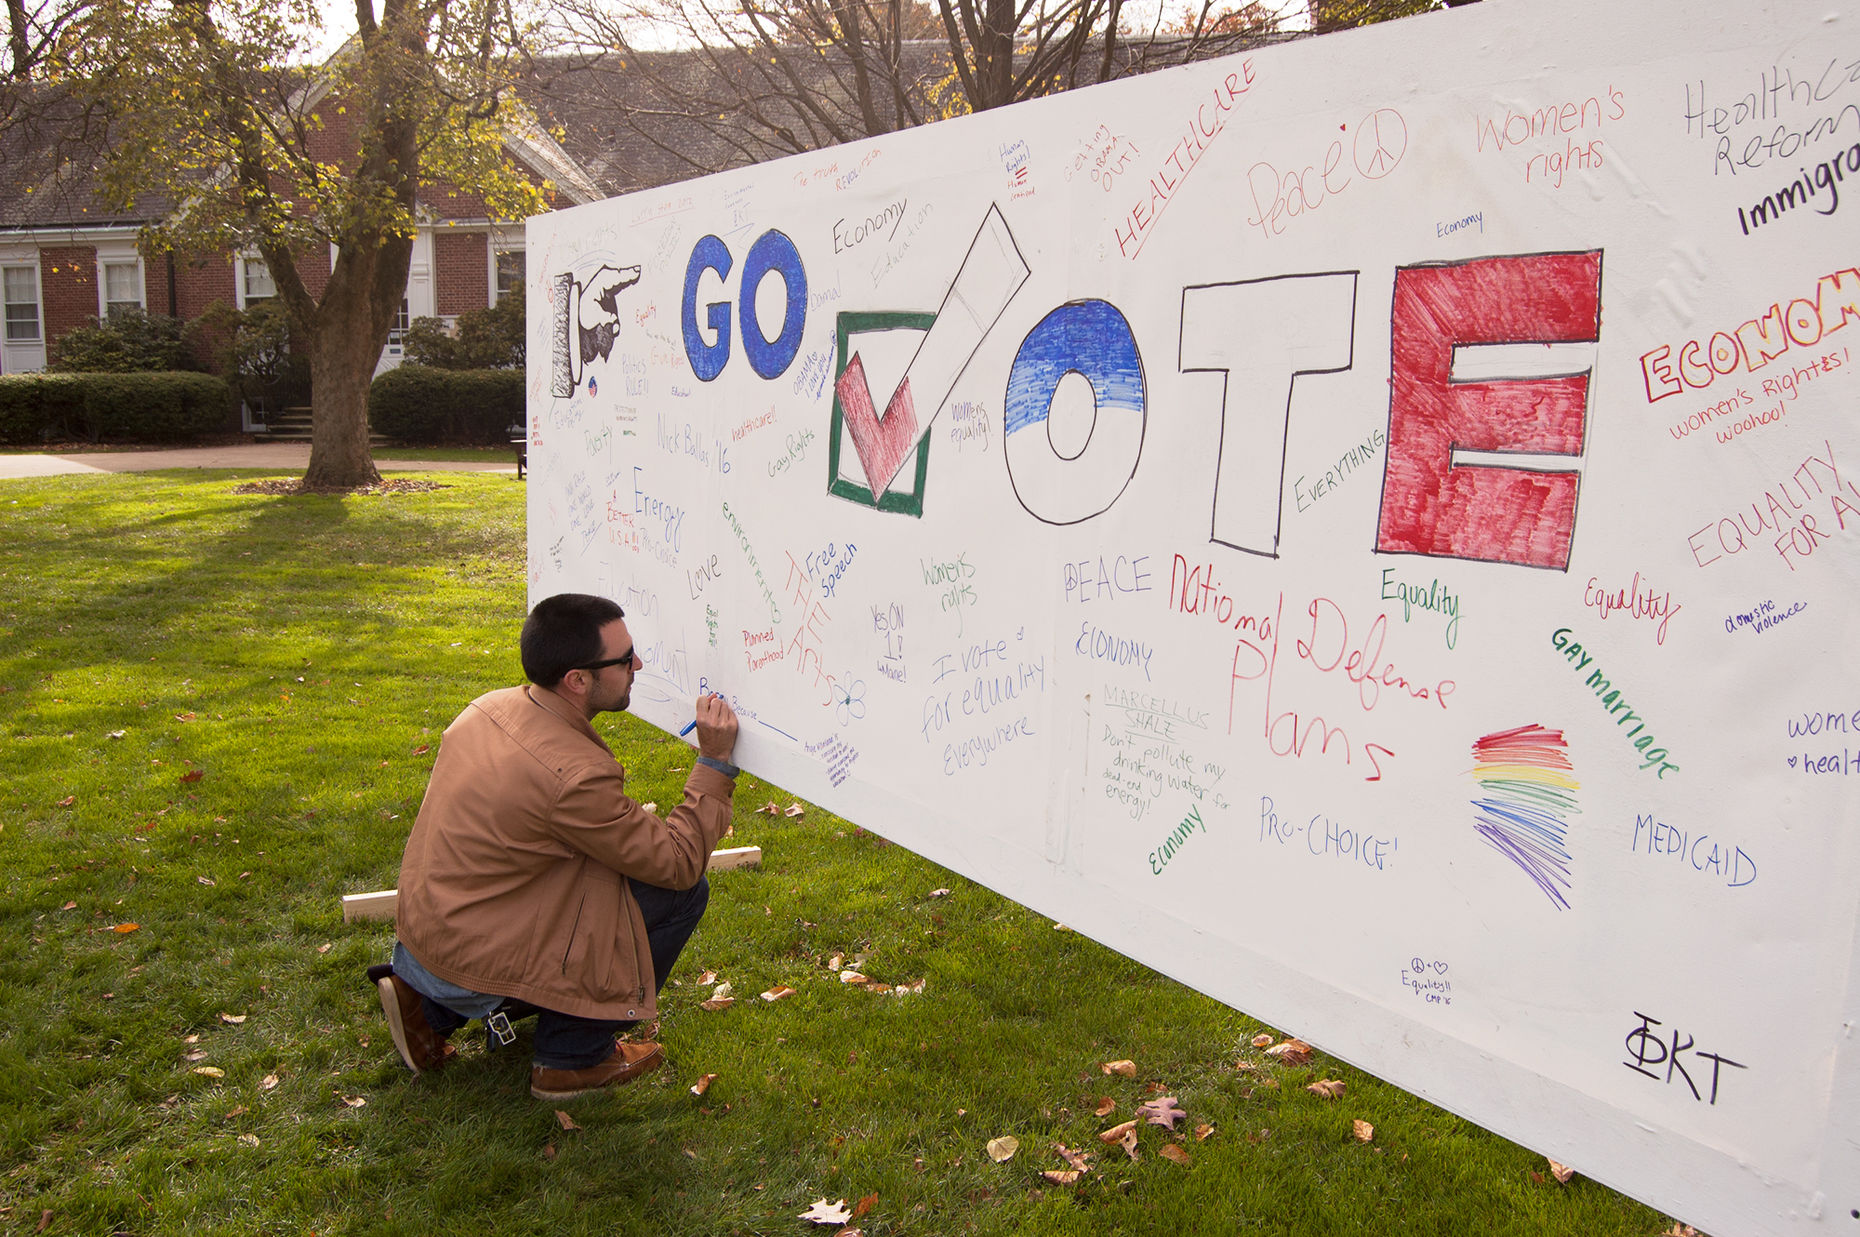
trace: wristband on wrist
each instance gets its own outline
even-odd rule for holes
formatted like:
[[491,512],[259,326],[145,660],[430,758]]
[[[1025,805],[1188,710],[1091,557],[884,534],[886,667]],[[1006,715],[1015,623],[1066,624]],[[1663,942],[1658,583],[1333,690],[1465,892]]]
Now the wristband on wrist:
[[697,763],[715,770],[732,779],[738,776],[740,769],[733,764],[704,755],[698,755]]

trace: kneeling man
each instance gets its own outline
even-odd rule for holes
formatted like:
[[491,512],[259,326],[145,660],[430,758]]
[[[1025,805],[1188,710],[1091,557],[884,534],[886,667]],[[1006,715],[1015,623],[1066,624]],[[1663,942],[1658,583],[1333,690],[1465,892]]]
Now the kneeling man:
[[699,754],[688,776],[682,803],[662,820],[624,794],[624,771],[589,722],[598,712],[626,710],[638,661],[621,606],[602,597],[563,593],[538,603],[523,626],[519,651],[529,685],[493,691],[471,702],[447,729],[399,873],[394,963],[372,969],[396,1047],[416,1074],[441,1067],[452,1052],[445,1038],[473,1017],[509,1043],[509,1019],[536,1015],[531,1091],[537,1099],[562,1100],[628,1081],[658,1067],[663,1057],[658,1044],[617,1042],[614,1033],[657,1015],[656,996],[706,908],[708,857],[731,823],[737,717],[720,696],[695,702]]

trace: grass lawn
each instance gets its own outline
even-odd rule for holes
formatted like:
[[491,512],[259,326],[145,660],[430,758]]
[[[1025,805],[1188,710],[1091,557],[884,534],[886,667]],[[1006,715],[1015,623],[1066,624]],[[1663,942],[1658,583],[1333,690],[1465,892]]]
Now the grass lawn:
[[[764,847],[762,868],[715,875],[711,910],[665,994],[667,1068],[632,1087],[564,1105],[573,1128],[527,1094],[529,1027],[512,1048],[487,1053],[474,1024],[446,1073],[415,1079],[399,1064],[363,968],[387,957],[391,927],[341,923],[339,895],[390,886],[444,726],[471,696],[520,679],[514,641],[524,610],[523,486],[506,475],[435,474],[433,492],[350,498],[236,496],[237,474],[154,474],[0,481],[0,872],[0,1231],[58,1234],[833,1234],[795,1218],[817,1200],[873,1201],[855,1225],[866,1234],[1658,1234],[1671,1222],[1595,1182],[1550,1180],[1542,1158],[1323,1055],[1291,1067],[1251,1046],[1265,1027],[813,806],[794,818],[755,810],[787,795],[744,776],[732,844]],[[602,721],[640,799],[675,802],[692,750],[627,717]],[[1095,1136],[1165,1094],[1187,1113],[1175,1130],[1140,1125],[1137,1160]],[[923,982],[922,992],[881,994],[839,981],[833,957],[888,985]],[[1091,1172],[1061,1185],[1055,1143],[1094,1154]],[[734,1007],[705,1013],[705,969],[735,987]],[[1019,1153],[997,1164],[987,1144],[1015,1136]],[[1327,1078],[1346,1084],[1337,1100],[1305,1090]],[[1135,1076],[1102,1073],[1100,1063],[1128,1059]],[[756,997],[779,984],[797,991],[775,1004]]]

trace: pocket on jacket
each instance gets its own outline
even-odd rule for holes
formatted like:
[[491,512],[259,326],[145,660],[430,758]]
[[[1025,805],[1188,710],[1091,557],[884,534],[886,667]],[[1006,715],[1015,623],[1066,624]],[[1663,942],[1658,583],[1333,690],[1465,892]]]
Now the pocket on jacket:
[[572,986],[598,1000],[613,999],[616,980],[615,949],[621,899],[619,875],[591,861],[583,870],[577,909],[562,960],[562,974],[574,981]]

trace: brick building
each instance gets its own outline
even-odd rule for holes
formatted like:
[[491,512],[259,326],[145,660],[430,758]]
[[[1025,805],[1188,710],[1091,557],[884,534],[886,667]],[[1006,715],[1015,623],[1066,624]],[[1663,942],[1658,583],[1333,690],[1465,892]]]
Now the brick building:
[[[192,320],[218,300],[242,309],[276,293],[270,273],[257,254],[230,252],[185,255],[144,251],[137,242],[141,228],[164,217],[176,204],[165,200],[140,201],[129,213],[106,209],[89,176],[97,161],[95,149],[59,147],[24,125],[0,137],[0,374],[44,369],[61,334],[126,307]],[[429,184],[418,194],[420,216],[399,327],[422,315],[453,319],[463,312],[491,305],[524,278],[523,224],[491,217],[482,199],[443,184]],[[551,205],[568,206],[608,196],[534,121],[514,112],[504,131],[505,154],[532,182],[549,184]],[[320,295],[331,273],[333,254],[327,250],[302,255],[297,267],[312,295]],[[345,124],[333,97],[304,99],[324,120],[331,137]],[[401,363],[398,329],[383,351],[380,369]]]

